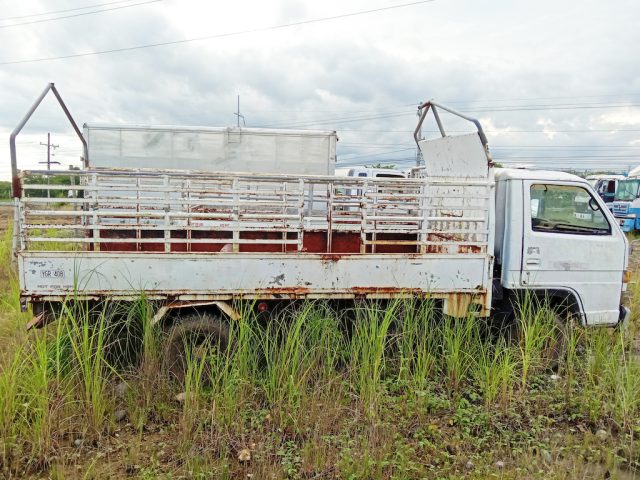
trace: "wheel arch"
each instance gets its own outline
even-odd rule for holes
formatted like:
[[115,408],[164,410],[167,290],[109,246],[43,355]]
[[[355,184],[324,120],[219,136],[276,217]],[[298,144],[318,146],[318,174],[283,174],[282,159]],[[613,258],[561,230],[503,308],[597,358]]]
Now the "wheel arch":
[[585,325],[586,321],[584,310],[579,294],[574,290],[570,288],[551,288],[547,289],[522,289],[504,290],[503,298],[500,300],[499,304],[494,307],[494,311],[498,312],[504,315],[514,313],[516,306],[524,298],[528,295],[533,295],[539,302],[548,302],[549,307],[561,313],[568,314],[579,320],[580,324]]
[[179,301],[165,304],[158,309],[152,319],[152,324],[161,326],[164,328],[171,327],[176,319],[183,316],[193,314],[208,314],[212,316],[217,316],[231,320],[238,320],[241,316],[237,309],[231,303],[224,301]]

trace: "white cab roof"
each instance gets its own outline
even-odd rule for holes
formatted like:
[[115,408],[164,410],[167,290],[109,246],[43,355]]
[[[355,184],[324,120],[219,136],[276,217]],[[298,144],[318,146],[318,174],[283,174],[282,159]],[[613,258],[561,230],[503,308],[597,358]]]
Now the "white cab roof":
[[508,168],[495,168],[495,177],[496,181],[518,180],[530,180],[553,181],[563,181],[572,182],[589,183],[586,180],[578,176],[564,172],[555,171],[539,170],[516,169]]
[[596,174],[594,175],[590,175],[586,177],[586,181],[593,180],[598,180],[602,179],[613,180],[621,180],[626,178],[626,176],[625,175],[615,174]]

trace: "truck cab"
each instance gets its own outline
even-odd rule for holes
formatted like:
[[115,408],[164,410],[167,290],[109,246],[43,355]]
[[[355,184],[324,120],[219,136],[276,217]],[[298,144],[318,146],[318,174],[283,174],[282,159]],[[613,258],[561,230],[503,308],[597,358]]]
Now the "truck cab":
[[619,182],[615,195],[614,201],[609,205],[618,222],[624,232],[629,232],[640,229],[640,177],[630,177]]
[[585,179],[592,185],[594,189],[606,203],[613,202],[618,185],[618,182],[626,178],[624,175],[596,175],[594,176],[589,176]]
[[496,245],[495,256],[502,288],[514,292],[528,290],[541,292],[546,296],[562,299],[581,319],[585,325],[615,325],[627,314],[626,310],[620,307],[621,294],[626,287],[624,276],[627,266],[628,243],[616,220],[603,201],[584,179],[567,173],[508,169],[496,169]]

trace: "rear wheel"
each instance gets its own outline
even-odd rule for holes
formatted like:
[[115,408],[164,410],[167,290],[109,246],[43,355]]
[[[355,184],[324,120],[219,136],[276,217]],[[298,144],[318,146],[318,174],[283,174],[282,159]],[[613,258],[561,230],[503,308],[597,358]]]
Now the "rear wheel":
[[[514,346],[522,346],[525,341],[525,329],[532,328],[530,335],[538,333],[545,338],[540,339],[542,344],[537,345],[543,366],[556,371],[562,363],[566,354],[572,321],[572,315],[563,315],[559,312],[553,310],[552,317],[547,320],[547,326],[533,326],[523,324],[523,320],[514,314],[502,327],[502,333],[508,343]],[[528,341],[535,344],[537,339],[530,338]]]
[[229,345],[229,327],[221,317],[208,314],[194,314],[179,318],[171,329],[165,343],[164,366],[170,377],[178,381],[183,382],[189,366],[189,360],[196,362],[201,359],[213,349],[224,351]]

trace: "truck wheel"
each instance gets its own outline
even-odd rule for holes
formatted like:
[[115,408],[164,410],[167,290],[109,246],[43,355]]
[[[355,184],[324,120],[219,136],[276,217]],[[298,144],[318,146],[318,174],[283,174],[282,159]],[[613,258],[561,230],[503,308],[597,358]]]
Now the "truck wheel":
[[194,314],[177,319],[170,331],[165,343],[164,359],[163,364],[170,377],[180,382],[184,381],[188,366],[187,362],[188,358],[196,359],[208,353],[212,347],[223,351],[227,348],[229,341],[229,327],[220,317],[207,314]]
[[573,328],[573,317],[570,315],[561,315],[560,313],[556,312],[554,320],[555,326],[553,334],[545,351],[545,358],[550,369],[557,371],[561,366],[565,359],[567,352],[570,332],[570,328]]
[[[557,370],[561,364],[566,354],[569,329],[572,321],[572,317],[564,317],[557,312],[554,314],[554,327],[553,332],[542,351],[542,359],[546,368],[553,370]],[[502,328],[502,334],[511,345],[516,346],[520,345],[523,336],[521,320],[516,316],[512,316],[505,324]]]

